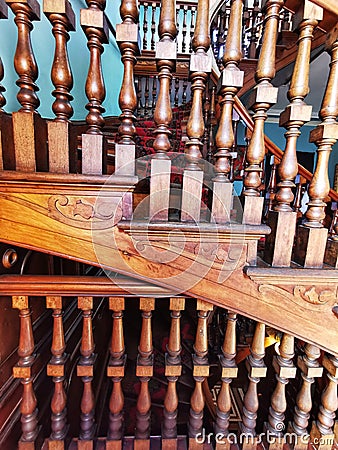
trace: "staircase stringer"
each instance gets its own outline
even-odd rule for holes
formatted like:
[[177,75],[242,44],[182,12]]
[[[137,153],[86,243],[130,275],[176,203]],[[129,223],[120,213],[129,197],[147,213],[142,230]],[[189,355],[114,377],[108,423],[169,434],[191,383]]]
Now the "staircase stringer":
[[[55,184],[41,186],[36,190],[22,182],[20,189],[0,188],[1,207],[0,230],[1,240],[8,243],[87,263],[171,289],[173,293],[188,295],[205,300],[257,320],[319,346],[333,354],[338,355],[337,340],[332,334],[337,328],[337,318],[332,309],[336,306],[338,279],[335,270],[321,270],[319,274],[310,269],[291,270],[287,269],[271,269],[271,276],[252,273],[246,267],[253,264],[252,251],[258,240],[270,231],[263,225],[256,226],[240,225],[233,227],[225,225],[214,228],[208,224],[193,227],[185,224],[159,224],[119,222],[119,226],[104,218],[98,219],[95,215],[85,214],[90,210],[82,209],[81,224],[65,219],[65,214],[51,214],[50,198],[54,196]],[[88,206],[88,196],[84,190],[81,194],[67,193],[68,205]],[[56,190],[60,196],[60,187]]]

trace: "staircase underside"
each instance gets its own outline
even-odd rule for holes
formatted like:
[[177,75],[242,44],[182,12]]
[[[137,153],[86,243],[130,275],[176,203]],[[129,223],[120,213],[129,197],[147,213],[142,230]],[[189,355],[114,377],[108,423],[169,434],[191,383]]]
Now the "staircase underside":
[[[333,311],[337,301],[337,275],[335,270],[326,270],[255,267],[257,242],[270,232],[265,225],[215,224],[153,223],[121,220],[124,211],[120,201],[130,187],[131,180],[112,179],[104,186],[90,182],[90,177],[82,180],[82,184],[56,180],[42,181],[37,173],[27,181],[16,175],[10,180],[0,180],[0,234],[3,241],[9,243],[88,263],[169,289],[173,295],[182,294],[201,298],[292,334],[307,341],[313,337],[313,343],[337,355],[337,318]],[[1,286],[2,292],[6,293],[6,284]]]

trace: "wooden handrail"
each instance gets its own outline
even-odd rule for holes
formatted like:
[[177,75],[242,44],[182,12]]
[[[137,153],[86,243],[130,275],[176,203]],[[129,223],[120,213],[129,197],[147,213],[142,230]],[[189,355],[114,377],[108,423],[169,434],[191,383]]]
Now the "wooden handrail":
[[[234,105],[236,110],[240,116],[244,121],[251,132],[252,132],[254,123],[249,113],[239,98],[236,95]],[[284,152],[271,140],[266,136],[264,137],[266,149],[280,161]],[[303,165],[298,164],[298,173],[302,176],[308,181],[311,181],[313,174],[302,166]],[[338,201],[338,193],[330,188],[329,195],[332,201]]]

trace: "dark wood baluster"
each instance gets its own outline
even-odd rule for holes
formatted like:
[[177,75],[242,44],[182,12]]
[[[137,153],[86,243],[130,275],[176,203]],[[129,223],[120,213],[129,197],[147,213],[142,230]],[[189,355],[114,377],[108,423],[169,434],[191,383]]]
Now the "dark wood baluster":
[[224,223],[230,221],[230,213],[232,198],[232,184],[229,179],[231,152],[234,141],[234,136],[232,124],[232,116],[234,97],[243,83],[244,72],[239,70],[238,65],[242,56],[241,49],[241,35],[243,0],[234,0],[231,7],[231,11],[229,27],[223,59],[224,68],[221,75],[219,95],[222,97],[220,102],[222,110],[218,130],[216,136],[215,170],[216,174],[213,185],[213,192],[212,213],[213,219],[218,223]]
[[187,102],[187,96],[188,80],[186,79],[183,80],[182,93],[182,105],[185,105]]
[[183,8],[183,14],[182,33],[182,53],[185,53],[187,48],[186,35],[187,37],[187,13],[188,9],[187,5],[184,5]]
[[21,417],[21,426],[22,434],[19,441],[19,450],[31,450],[34,446],[38,433],[38,418],[37,401],[34,393],[32,367],[35,359],[34,350],[34,342],[31,315],[31,311],[29,305],[29,300],[27,296],[12,296],[12,307],[19,310],[20,326],[20,331],[18,351],[19,359],[17,365],[13,367],[13,377],[20,379],[23,386],[22,398],[20,407]]
[[[227,324],[226,331],[222,348],[222,353],[219,357],[222,370],[222,382],[220,391],[217,398],[216,420],[215,427],[215,433],[218,433],[226,438],[229,432],[229,423],[231,407],[230,385],[233,379],[237,377],[238,369],[235,361],[236,353],[236,327],[237,315],[234,313],[229,311],[227,317]],[[229,443],[227,439],[223,439],[224,443],[217,442],[216,447],[217,450],[221,448],[229,448]]]
[[102,174],[104,163],[104,149],[105,143],[102,131],[105,122],[102,115],[105,111],[102,105],[105,98],[105,87],[102,73],[101,56],[104,50],[103,44],[108,43],[109,35],[107,20],[104,11],[107,0],[86,0],[87,9],[81,9],[80,22],[88,41],[87,45],[90,53],[90,60],[85,89],[88,100],[86,108],[89,112],[86,118],[88,128],[86,134],[82,134],[82,173],[87,174]]
[[114,297],[109,297],[109,309],[113,311],[112,315],[113,319],[112,333],[110,351],[110,357],[107,369],[107,376],[112,378],[113,386],[109,406],[109,426],[106,447],[107,450],[118,450],[122,449],[123,428],[123,417],[124,397],[122,389],[122,382],[125,372],[125,365],[126,359],[124,341],[123,324],[124,298]]
[[216,88],[214,85],[211,90],[210,111],[210,121],[208,139],[208,146],[206,160],[212,163],[213,162],[214,146],[214,129],[216,125],[216,118],[215,114],[216,106]]
[[190,412],[188,422],[189,448],[201,448],[197,441],[198,434],[202,432],[203,422],[203,413],[205,402],[202,386],[205,379],[209,376],[208,347],[207,322],[210,313],[213,309],[213,305],[207,302],[197,299],[198,322],[194,347],[193,362],[193,375],[195,382],[195,387],[190,400]]
[[310,414],[312,407],[312,400],[311,387],[314,382],[316,377],[322,377],[323,369],[319,364],[318,359],[320,356],[320,350],[315,346],[311,344],[306,344],[304,350],[305,354],[298,357],[297,365],[301,371],[302,380],[302,384],[296,398],[293,421],[289,424],[289,432],[295,433],[297,437],[294,437],[292,444],[294,450],[307,450],[310,436],[307,430],[309,422]]
[[164,403],[164,415],[162,429],[162,449],[169,450],[177,447],[177,428],[178,398],[176,386],[178,378],[181,374],[182,370],[181,359],[180,355],[181,351],[181,339],[180,324],[181,312],[185,307],[185,298],[170,298],[171,325],[168,344],[167,345],[167,352],[165,358],[165,374],[168,380],[168,385]]
[[[258,0],[254,0],[254,2],[252,12],[252,26],[250,38],[250,42],[248,52],[248,58],[253,59],[257,58],[256,57],[257,44],[258,40],[257,31],[258,16],[260,11],[259,2]],[[267,1],[264,5],[266,9],[268,6],[267,7],[268,2]],[[266,28],[266,24],[265,27],[265,32],[267,32]],[[283,0],[280,2],[282,3],[285,1]]]
[[150,48],[151,50],[155,50],[155,42],[156,24],[156,18],[155,20],[156,14],[157,5],[156,3],[152,3],[151,8],[151,37]]
[[69,39],[69,31],[75,31],[75,16],[69,1],[65,0],[58,2],[54,0],[45,0],[43,6],[44,13],[47,16],[53,27],[52,31],[55,39],[55,50],[51,76],[52,82],[55,88],[52,94],[55,98],[52,108],[56,117],[53,121],[49,121],[47,125],[48,129],[48,140],[49,172],[68,173],[70,169],[75,170],[75,158],[70,168],[69,142],[70,132],[70,125],[69,120],[73,114],[73,109],[70,102],[73,98],[70,92],[73,86],[73,79],[71,70],[69,64],[67,49],[67,42]]
[[296,177],[296,190],[294,202],[293,207],[297,215],[297,222],[301,222],[303,215],[301,210],[303,194],[304,194],[304,186],[306,183],[306,179],[300,175]]
[[[5,124],[5,120],[3,120],[5,116],[3,114],[3,108],[6,104],[6,100],[3,94],[6,90],[1,83],[4,77],[4,71],[3,62],[0,56],[0,170],[4,170],[3,155],[3,151],[2,138],[4,134]],[[8,19],[8,9],[7,5],[4,0],[0,0],[0,19]]]
[[66,410],[67,400],[66,393],[64,388],[65,374],[65,365],[67,357],[65,353],[65,340],[62,316],[62,297],[46,297],[46,307],[53,310],[53,336],[51,348],[52,357],[47,366],[47,375],[53,377],[54,388],[54,392],[51,403],[51,408],[52,412],[51,419],[51,428],[52,432],[48,441],[48,450],[64,450],[65,440],[67,432],[67,408]]
[[[15,21],[18,31],[17,45],[14,60],[14,66],[19,78],[16,83],[19,87],[17,98],[21,106],[20,111],[12,113],[15,155],[16,170],[27,172],[36,172],[38,163],[36,159],[35,147],[39,138],[39,126],[41,124],[40,118],[36,111],[40,103],[36,93],[39,89],[35,82],[38,76],[38,69],[31,44],[31,32],[33,28],[33,20],[40,20],[40,6],[36,0],[28,2],[13,0],[5,0],[12,10],[15,16]],[[46,170],[46,155],[44,155],[44,161],[40,160],[39,165]]]
[[271,405],[269,409],[269,415],[266,427],[269,432],[268,447],[271,450],[282,450],[284,445],[286,442],[283,432],[285,428],[285,412],[287,408],[287,403],[285,389],[289,379],[295,378],[297,369],[293,364],[294,350],[294,337],[288,334],[284,334],[279,347],[279,354],[274,356],[273,365],[276,375],[277,384],[271,398]]
[[145,116],[149,115],[149,111],[151,110],[149,102],[149,77],[148,74],[145,78],[145,82],[144,99],[144,106]]
[[175,77],[174,80],[174,93],[175,91],[174,98],[174,106],[177,107],[178,107],[179,103],[179,95],[180,79],[177,77]]
[[267,369],[263,360],[265,353],[264,343],[265,335],[265,325],[262,323],[257,323],[250,351],[251,354],[247,357],[246,366],[248,371],[249,385],[244,397],[243,414],[242,416],[241,431],[246,437],[243,445],[243,449],[246,450],[257,448],[258,443],[256,435],[256,425],[257,413],[259,406],[259,400],[257,390],[257,385],[261,378],[265,377]]
[[137,99],[134,81],[134,66],[136,62],[136,55],[140,53],[138,45],[139,37],[138,24],[139,12],[136,0],[121,0],[120,15],[123,22],[116,26],[116,39],[122,55],[121,59],[124,66],[124,74],[119,97],[119,105],[122,112],[120,116],[121,124],[118,129],[119,137],[119,141],[115,146],[115,174],[120,175],[134,175],[135,171],[135,141],[134,139],[136,131],[134,124],[136,119],[134,113],[137,106]]
[[145,450],[150,448],[151,399],[149,389],[149,382],[153,374],[153,356],[152,333],[151,322],[152,312],[155,308],[155,298],[140,298],[140,309],[142,312],[142,326],[140,339],[140,343],[138,349],[138,353],[136,373],[140,380],[140,390],[137,402],[136,421],[134,448],[136,450]]
[[83,390],[81,402],[80,433],[77,445],[79,450],[93,450],[93,441],[95,430],[95,419],[94,417],[95,401],[92,385],[95,359],[94,348],[94,343],[92,325],[92,321],[93,297],[78,297],[78,308],[82,310],[83,325],[80,351],[81,355],[80,360],[77,366],[77,376],[81,377],[83,384]]
[[211,68],[211,60],[207,52],[210,46],[209,25],[209,0],[200,0],[198,4],[195,32],[192,44],[193,53],[190,62],[190,74],[192,97],[192,104],[186,130],[188,137],[185,149],[186,165],[183,175],[182,200],[181,209],[181,221],[185,222],[192,221],[199,222],[200,218],[203,177],[203,173],[198,164],[202,156],[201,151],[203,147],[202,139],[204,134],[205,127],[203,117],[203,95]]
[[243,223],[252,224],[260,224],[262,219],[262,211],[264,202],[264,198],[260,196],[259,188],[261,184],[262,163],[265,155],[264,130],[264,124],[267,117],[267,111],[271,106],[277,102],[278,89],[272,86],[271,81],[275,74],[275,57],[278,29],[279,14],[280,10],[283,5],[283,0],[270,0],[265,3],[266,12],[264,26],[265,27],[262,47],[255,75],[257,84],[250,99],[249,106],[254,112],[254,127],[251,139],[246,154],[246,164],[244,184],[244,191],[245,201],[244,208]]
[[205,160],[208,146],[208,142],[210,123],[210,87],[209,82],[206,86],[206,89],[204,93],[203,104],[203,116],[205,127],[203,138],[203,146],[202,155]]
[[147,50],[148,48],[148,39],[147,35],[148,31],[148,3],[144,3],[143,6],[143,42],[142,47],[143,50]]
[[[2,112],[3,108],[6,103],[6,100],[3,94],[4,93],[6,89],[4,87],[1,83],[4,77],[4,70],[3,63],[1,57],[0,58],[0,112]],[[0,20],[3,19],[7,19],[8,17],[8,8],[6,2],[5,4],[5,0],[1,0],[0,3]],[[2,160],[0,157],[0,164],[2,164]]]
[[314,442],[312,445],[315,450],[330,450],[335,447],[333,446],[337,439],[336,433],[337,427],[337,422],[335,421],[338,404],[337,390],[338,382],[338,358],[331,355],[330,356],[324,355],[323,360],[323,365],[327,372],[327,384],[321,396],[321,404],[319,410],[317,422],[314,422],[311,431],[311,443]]
[[196,7],[194,6],[192,6],[190,10],[191,13],[190,18],[189,26],[190,30],[190,38],[189,49],[189,53],[193,52],[192,51],[192,44],[194,33],[195,27],[195,23]]
[[142,77],[138,76],[136,78],[136,88],[137,106],[137,114],[139,117],[143,117],[144,115],[143,111],[142,96]]
[[149,216],[151,220],[168,221],[171,162],[166,153],[172,148],[169,139],[170,132],[169,128],[172,118],[172,111],[170,101],[170,90],[172,74],[175,70],[176,62],[176,45],[175,38],[177,33],[175,13],[175,0],[162,0],[158,31],[160,40],[156,46],[156,58],[159,81],[159,91],[154,116],[154,120],[156,125],[155,138],[153,146],[156,154],[151,163],[150,201],[149,202],[150,209]]
[[152,79],[152,112],[153,114],[156,105],[157,89],[157,78],[155,75]]
[[337,93],[338,77],[338,27],[336,27],[329,37],[327,43],[328,50],[331,52],[331,60],[330,71],[326,89],[319,114],[321,122],[310,134],[310,142],[316,143],[317,149],[317,161],[315,171],[309,187],[309,195],[310,199],[305,217],[306,219],[304,226],[300,226],[297,232],[297,241],[296,261],[307,267],[322,267],[326,248],[328,231],[324,226],[322,222],[326,215],[325,210],[326,205],[325,200],[329,192],[330,186],[328,174],[329,157],[333,146],[338,138],[338,124],[336,120],[338,116],[338,97]]
[[277,172],[277,168],[278,166],[275,161],[277,160],[275,158],[272,154],[270,162],[271,166],[271,171],[269,180],[268,185],[266,191],[265,199],[266,205],[265,203],[264,219],[267,220],[269,213],[269,212],[273,210],[275,196],[276,192],[277,184],[277,180],[276,176]]
[[311,44],[314,30],[322,16],[323,10],[309,1],[305,0],[303,10],[296,15],[300,17],[300,22],[298,26],[299,35],[297,56],[288,94],[290,103],[280,115],[280,125],[286,128],[286,144],[282,159],[278,169],[280,180],[275,198],[274,212],[269,213],[268,225],[272,228],[272,232],[266,242],[264,258],[270,264],[281,267],[286,267],[290,266],[292,252],[296,227],[297,213],[293,211],[290,205],[293,201],[294,197],[292,190],[295,186],[294,179],[298,171],[296,152],[296,146],[301,126],[311,119],[312,107],[305,104],[304,100],[309,90],[309,76]]

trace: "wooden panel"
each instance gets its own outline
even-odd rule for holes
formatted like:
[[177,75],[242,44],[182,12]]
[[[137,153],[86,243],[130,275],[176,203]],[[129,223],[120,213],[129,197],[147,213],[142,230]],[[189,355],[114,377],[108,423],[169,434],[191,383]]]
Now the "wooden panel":
[[48,130],[49,168],[50,172],[67,173],[69,172],[69,124],[66,122],[48,122],[47,126]]

